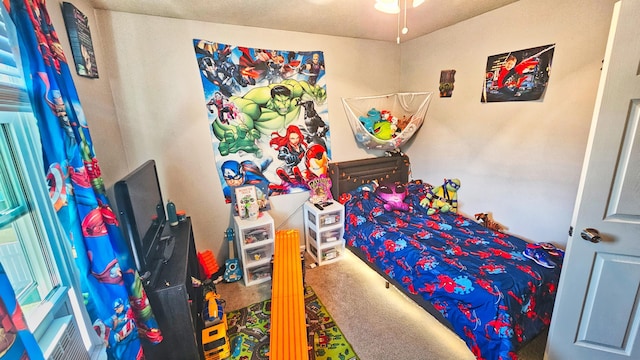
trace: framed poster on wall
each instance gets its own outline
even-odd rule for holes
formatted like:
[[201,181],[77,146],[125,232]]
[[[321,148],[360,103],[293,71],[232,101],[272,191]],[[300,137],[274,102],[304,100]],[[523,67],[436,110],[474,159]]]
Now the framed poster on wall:
[[69,39],[71,46],[74,61],[76,69],[78,75],[91,78],[98,78],[98,70],[96,64],[92,40],[87,17],[78,9],[72,4],[67,2],[63,2],[62,7],[63,16]]
[[547,45],[489,56],[487,60],[484,84],[480,102],[528,101],[539,100],[545,92],[549,80],[555,44]]

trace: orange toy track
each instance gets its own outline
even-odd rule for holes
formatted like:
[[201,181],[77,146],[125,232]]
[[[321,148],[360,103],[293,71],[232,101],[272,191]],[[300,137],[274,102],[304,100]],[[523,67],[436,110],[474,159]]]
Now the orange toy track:
[[300,236],[298,230],[281,230],[276,232],[273,264],[272,285],[270,347],[269,354],[270,360],[308,360],[308,347],[305,314],[304,291],[302,268],[300,253]]
[[197,257],[202,269],[204,274],[207,279],[211,277],[215,273],[219,270],[219,266],[211,250],[207,250],[203,252],[198,252]]

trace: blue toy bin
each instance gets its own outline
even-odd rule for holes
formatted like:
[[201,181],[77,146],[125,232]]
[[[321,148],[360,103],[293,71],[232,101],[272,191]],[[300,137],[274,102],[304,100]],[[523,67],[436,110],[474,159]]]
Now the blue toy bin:
[[[392,151],[399,149],[401,145],[408,141],[421,126],[423,122],[432,96],[432,92],[408,92],[366,97],[342,98],[342,100],[348,120],[357,142],[369,149]],[[393,116],[399,119],[403,118],[409,121],[404,126],[401,131],[397,132],[391,139],[382,139],[375,136],[372,131],[368,130],[365,126],[360,117],[368,117],[371,110],[381,111],[386,110]]]

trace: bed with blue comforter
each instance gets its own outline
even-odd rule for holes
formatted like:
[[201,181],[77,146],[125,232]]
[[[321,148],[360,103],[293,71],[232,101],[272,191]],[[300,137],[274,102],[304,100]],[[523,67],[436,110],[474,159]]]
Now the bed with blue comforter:
[[348,247],[376,269],[398,284],[408,293],[423,299],[440,313],[447,323],[465,342],[478,359],[515,359],[519,348],[549,326],[561,268],[561,260],[557,259],[557,266],[552,269],[546,268],[523,256],[527,242],[516,237],[488,229],[470,219],[455,213],[437,213],[429,216],[419,202],[426,194],[428,184],[409,183],[406,201],[413,208],[408,211],[387,211],[373,192],[360,188],[340,196],[345,206],[345,229],[344,238]]

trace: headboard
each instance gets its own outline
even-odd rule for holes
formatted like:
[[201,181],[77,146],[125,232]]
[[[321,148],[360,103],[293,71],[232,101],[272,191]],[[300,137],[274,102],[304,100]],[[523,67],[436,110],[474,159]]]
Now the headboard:
[[404,183],[408,182],[410,170],[410,164],[408,156],[404,155],[393,155],[383,157],[371,158],[338,162],[330,162],[328,168],[330,177],[332,184],[331,192],[335,200],[338,199],[340,195],[355,189],[374,180],[381,182],[400,182]]

